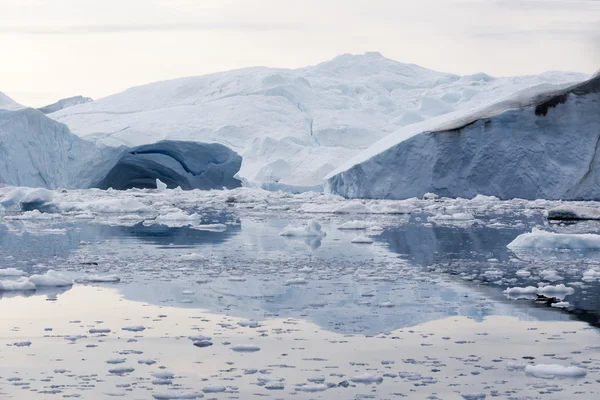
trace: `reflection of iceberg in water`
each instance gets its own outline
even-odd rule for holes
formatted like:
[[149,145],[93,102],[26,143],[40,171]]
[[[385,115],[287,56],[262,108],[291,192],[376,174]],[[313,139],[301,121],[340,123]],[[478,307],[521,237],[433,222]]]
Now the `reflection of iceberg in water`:
[[27,291],[0,291],[0,299],[19,297],[46,296],[46,299],[50,301],[56,300],[58,296],[70,290],[72,286],[66,287],[39,287],[35,290]]
[[[271,317],[307,319],[328,330],[346,333],[378,334],[452,316],[466,316],[479,321],[489,315],[515,315],[525,319],[562,319],[561,315],[545,309],[516,308],[502,296],[497,301],[481,300],[481,293],[474,294],[473,288],[461,281],[457,282],[450,276],[428,274],[418,265],[411,265],[392,256],[385,247],[357,248],[349,243],[354,234],[339,231],[333,225],[322,228],[329,234],[323,240],[320,248],[312,250],[296,245],[301,242],[278,237],[282,227],[287,226],[287,221],[272,221],[266,222],[244,221],[240,234],[230,240],[230,248],[246,247],[244,254],[232,255],[222,248],[216,250],[227,255],[228,269],[220,269],[201,284],[194,283],[193,279],[174,279],[169,282],[131,283],[121,289],[128,299],[157,304],[206,309],[211,312],[258,320]],[[466,255],[473,249],[459,243],[475,243],[475,248],[498,246],[502,247],[515,236],[510,232],[502,232],[500,238],[496,237],[479,239],[476,232],[463,232],[458,235],[455,229],[445,227],[435,228],[410,225],[403,228],[402,237],[409,238],[414,246],[405,246],[403,254],[425,261],[435,251],[440,252],[436,257],[444,258],[451,252],[463,251]],[[379,238],[396,237],[398,243],[404,241],[385,231]],[[303,278],[298,285],[288,285],[286,281]],[[230,280],[231,273],[244,279]],[[504,247],[504,257],[508,259],[508,253]]]
[[[581,275],[573,275],[573,261],[589,260],[593,262],[600,257],[600,251],[576,251],[532,250],[528,249],[510,250],[505,246],[520,234],[531,231],[529,227],[514,228],[478,226],[464,227],[426,226],[410,224],[394,230],[388,230],[379,237],[388,244],[389,249],[424,266],[440,264],[449,265],[447,278],[455,280],[472,291],[482,294],[498,304],[505,303],[517,312],[523,312],[539,320],[575,318],[600,328],[600,304],[598,297],[600,286],[597,282],[588,283],[586,290],[577,289],[567,300],[573,306],[568,309],[559,309],[550,307],[554,300],[535,295],[528,298],[512,299],[502,293],[507,287],[488,282],[486,285],[470,284],[458,278],[461,274],[480,275],[488,269],[498,268],[498,264],[489,262],[490,257],[505,262],[511,259],[517,259],[522,263],[510,264],[502,264],[501,269],[505,275],[515,279],[510,286],[535,286],[542,278],[532,281],[517,275],[516,271],[526,265],[531,269],[558,269],[568,279],[564,282],[581,279]],[[574,226],[560,228],[564,230],[578,231]]]

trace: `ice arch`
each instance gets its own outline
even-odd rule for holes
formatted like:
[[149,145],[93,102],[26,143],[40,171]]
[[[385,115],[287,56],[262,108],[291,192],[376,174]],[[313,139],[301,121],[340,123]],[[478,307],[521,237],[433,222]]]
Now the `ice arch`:
[[212,189],[233,188],[241,186],[241,182],[233,176],[240,170],[242,158],[236,153],[223,145],[180,141],[162,141],[152,144],[144,145],[128,149],[120,154],[115,164],[99,182],[92,186],[103,189],[111,188],[119,190],[134,188],[155,188],[157,178],[166,183],[169,188],[174,188],[178,186],[185,190],[196,189]]

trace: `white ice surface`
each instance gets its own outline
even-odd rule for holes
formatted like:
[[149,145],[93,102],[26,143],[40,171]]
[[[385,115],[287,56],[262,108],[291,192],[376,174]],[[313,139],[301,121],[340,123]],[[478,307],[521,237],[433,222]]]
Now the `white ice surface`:
[[504,199],[517,198],[533,198],[586,200],[599,198],[597,177],[600,166],[597,160],[597,144],[600,139],[600,79],[595,79],[567,87],[543,85],[527,88],[503,98],[497,97],[487,105],[475,110],[460,110],[402,128],[382,139],[356,157],[349,160],[326,176],[328,192],[352,198],[402,199],[432,193],[442,196],[470,198],[478,194],[491,195]]
[[600,235],[594,234],[572,234],[548,232],[534,228],[531,232],[520,235],[507,245],[508,248],[513,249],[525,248],[534,249],[600,249]]
[[380,139],[404,126],[462,110],[471,110],[526,87],[547,83],[563,83],[583,80],[587,75],[568,73],[549,73],[533,76],[493,78],[483,74],[461,77],[387,59],[378,53],[368,53],[364,55],[342,55],[321,64],[293,70],[258,67],[153,83],[133,88],[95,101],[66,108],[49,116],[64,123],[76,134],[87,139],[110,146],[133,146],[157,142],[165,139],[220,143],[242,155],[243,161],[239,176],[246,185],[295,190],[318,189],[322,187],[324,176]]

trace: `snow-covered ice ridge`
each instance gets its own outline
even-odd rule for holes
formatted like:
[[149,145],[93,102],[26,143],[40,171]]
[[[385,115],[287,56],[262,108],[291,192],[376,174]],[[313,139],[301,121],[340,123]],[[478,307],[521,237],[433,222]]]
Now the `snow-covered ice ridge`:
[[42,107],[38,108],[38,110],[45,114],[53,113],[66,108],[79,104],[81,104],[93,101],[91,98],[80,96],[76,96],[68,98],[62,99],[52,104]]
[[328,176],[328,190],[347,197],[395,199],[418,197],[430,192],[443,196],[468,198],[478,194],[491,195],[503,198],[587,200],[600,198],[600,162],[597,157],[600,146],[600,74],[593,78],[567,88],[550,90],[546,87],[535,87],[523,90],[495,104],[470,113],[456,112],[399,130],[378,142],[364,152],[335,171]]
[[48,115],[54,119],[68,125],[72,132],[85,139],[108,146],[136,146],[154,143],[161,140],[176,140],[223,144],[243,157],[238,177],[246,186],[295,191],[322,190],[324,176],[377,141],[402,127],[452,112],[475,109],[524,88],[542,84],[565,84],[586,79],[584,74],[550,72],[535,76],[496,78],[483,74],[461,76],[433,71],[411,64],[406,64],[387,59],[377,52],[360,55],[343,55],[318,65],[294,70],[258,67],[154,83],[129,89],[121,93],[87,103],[72,106]]

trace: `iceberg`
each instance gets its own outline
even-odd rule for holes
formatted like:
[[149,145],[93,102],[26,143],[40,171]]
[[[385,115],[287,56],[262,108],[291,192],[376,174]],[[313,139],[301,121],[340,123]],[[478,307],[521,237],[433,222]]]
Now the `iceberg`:
[[243,157],[237,177],[245,186],[294,192],[322,191],[326,175],[376,142],[404,126],[461,110],[472,109],[526,87],[546,83],[564,84],[587,79],[588,75],[567,73],[550,73],[534,76],[497,78],[482,74],[463,77],[390,60],[378,53],[359,55],[346,54],[317,65],[296,69],[265,68],[258,67],[158,82],[137,87],[97,100],[64,108],[48,115],[57,121],[64,123],[79,137],[110,148],[133,148],[165,141],[194,142],[223,145]]
[[441,196],[471,198],[479,194],[501,198],[587,200],[600,199],[600,77],[596,76],[588,81],[565,87],[543,85],[528,88],[475,111],[452,113],[401,129],[377,143],[327,176],[327,190],[331,193],[354,198],[405,199],[431,193]]
[[241,185],[240,181],[234,178],[240,167],[241,157],[223,145],[213,143],[162,141],[148,145],[129,148],[125,146],[112,147],[80,138],[72,133],[67,126],[48,117],[38,110],[20,106],[3,94],[0,98],[0,172],[0,183],[11,185],[52,189],[63,188],[71,189],[100,188],[126,189],[131,188],[156,188],[156,178],[173,188],[180,186],[184,189],[211,189],[234,188]]

